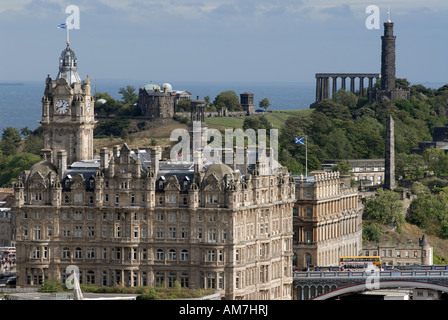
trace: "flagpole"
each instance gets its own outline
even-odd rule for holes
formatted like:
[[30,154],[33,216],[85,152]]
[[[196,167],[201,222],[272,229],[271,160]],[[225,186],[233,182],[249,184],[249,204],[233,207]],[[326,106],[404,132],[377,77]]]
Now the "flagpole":
[[306,178],[307,180],[308,170],[308,164],[307,149],[307,135],[305,135],[305,145],[306,153],[305,157],[306,167]]

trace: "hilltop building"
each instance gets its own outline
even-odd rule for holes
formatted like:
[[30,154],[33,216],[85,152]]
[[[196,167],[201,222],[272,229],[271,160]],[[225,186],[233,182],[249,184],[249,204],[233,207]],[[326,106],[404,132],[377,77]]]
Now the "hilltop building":
[[192,94],[187,91],[174,91],[170,83],[165,83],[160,87],[154,83],[149,83],[139,89],[137,106],[140,110],[142,115],[149,119],[155,119],[160,118],[164,119],[173,118],[176,109],[176,105],[181,101],[190,99]]
[[[79,267],[81,283],[102,286],[161,286],[174,287],[176,281],[183,287],[213,289],[226,299],[291,299],[293,249],[292,244],[292,209],[295,199],[295,185],[286,168],[273,166],[262,158],[263,150],[252,153],[247,148],[243,150],[244,162],[228,164],[208,161],[204,156],[204,139],[193,145],[192,161],[161,161],[161,147],[131,150],[125,143],[110,150],[103,148],[98,159],[93,158],[92,136],[95,119],[88,78],[82,85],[76,73],[74,54],[68,44],[62,55],[60,74],[55,82],[48,78],[43,99],[42,120],[44,127],[44,149],[41,153],[41,161],[22,173],[14,187],[14,210],[17,220],[17,284],[21,287],[34,287],[42,284],[43,280],[50,277],[67,280],[67,266]],[[199,100],[190,118],[201,124],[203,118],[203,105]],[[216,151],[238,154],[236,149]]]
[[[312,106],[322,100],[330,98],[338,91],[338,79],[340,79],[340,84],[339,88],[355,93],[356,80],[358,80],[358,87],[359,95],[363,96],[366,91],[370,101],[380,101],[386,98],[393,102],[398,99],[410,99],[410,90],[396,88],[395,82],[396,74],[396,48],[395,44],[396,38],[393,33],[393,29],[394,23],[389,20],[384,23],[384,35],[380,38],[382,39],[381,62],[381,73],[315,73],[316,83],[316,99]],[[380,88],[375,88],[375,81],[381,80]],[[349,79],[349,86],[345,82]],[[365,83],[367,78],[367,86]]]

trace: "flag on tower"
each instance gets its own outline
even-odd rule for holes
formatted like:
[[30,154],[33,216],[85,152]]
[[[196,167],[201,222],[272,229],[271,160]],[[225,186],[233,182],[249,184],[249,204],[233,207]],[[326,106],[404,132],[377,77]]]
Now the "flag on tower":
[[67,27],[66,23],[61,23],[63,24],[58,24],[58,28],[67,29]]

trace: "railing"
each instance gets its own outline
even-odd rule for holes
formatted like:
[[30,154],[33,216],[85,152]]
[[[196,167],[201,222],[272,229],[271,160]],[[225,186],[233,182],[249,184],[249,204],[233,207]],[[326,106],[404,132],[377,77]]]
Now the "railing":
[[390,278],[400,278],[443,277],[448,277],[448,270],[410,270],[402,271],[396,270],[398,271],[380,271],[379,273],[375,273],[360,271],[355,272],[347,271],[319,271],[303,272],[301,271],[297,272],[293,272],[293,278],[301,279],[306,278],[306,279],[315,278],[325,279],[346,278],[365,278],[374,274],[376,276]]

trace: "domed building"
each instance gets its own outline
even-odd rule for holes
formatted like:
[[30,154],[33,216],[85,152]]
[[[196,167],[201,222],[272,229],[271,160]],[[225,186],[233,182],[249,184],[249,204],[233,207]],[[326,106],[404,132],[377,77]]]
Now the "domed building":
[[172,85],[168,83],[163,83],[161,87],[151,82],[139,88],[139,92],[137,105],[140,109],[142,115],[149,119],[166,118],[164,119],[171,118],[174,116],[177,103],[183,100],[187,100],[191,98],[191,94],[186,91],[179,91],[173,90]]

